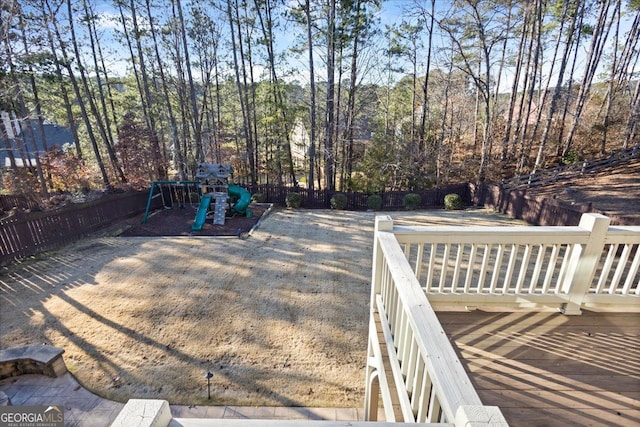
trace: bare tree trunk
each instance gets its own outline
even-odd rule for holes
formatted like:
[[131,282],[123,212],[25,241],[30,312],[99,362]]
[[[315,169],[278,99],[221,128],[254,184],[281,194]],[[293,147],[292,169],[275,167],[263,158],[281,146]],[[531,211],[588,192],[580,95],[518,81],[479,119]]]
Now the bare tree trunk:
[[[571,48],[573,41],[573,37],[576,26],[576,22],[579,11],[573,11],[571,14],[571,21],[568,29],[559,69],[558,76],[547,118],[541,139],[533,171],[538,170],[542,165],[545,149],[549,136],[556,110],[561,97],[562,86]],[[555,62],[556,55],[562,35],[563,26],[570,5],[568,1],[564,6],[560,29],[558,35],[558,41],[554,52],[552,66]]]
[[[82,1],[86,17],[88,17],[84,21],[87,26],[94,65],[96,81],[99,97],[104,118],[107,137],[110,145],[113,146],[114,140],[112,133],[110,120],[106,104],[103,86],[103,82],[99,72],[100,68],[98,64],[98,58],[96,44],[99,44],[99,39],[95,28],[94,13],[87,1]],[[105,72],[106,77],[106,69]]]
[[[240,67],[238,59],[237,50],[240,50],[241,59],[244,67],[244,62],[242,46],[242,40],[236,41],[234,22],[234,18],[232,6],[232,0],[227,0],[227,11],[230,24],[233,59],[236,78],[236,83],[243,119],[243,133],[245,134],[246,148],[246,154],[249,165],[249,171],[251,178],[251,183],[255,185],[256,181],[255,167],[253,153],[253,145],[251,127],[248,109],[248,98],[246,93],[246,89],[241,82]],[[237,17],[237,10],[238,6],[236,0],[235,8]],[[238,21],[238,32],[240,25]],[[239,36],[242,34],[239,31]]]
[[[520,77],[520,73],[522,68],[522,63],[525,53],[526,32],[524,28],[522,28],[515,68],[515,73],[511,91],[506,122],[505,134],[502,143],[502,148],[501,161],[504,163],[511,157],[509,153],[509,143],[511,139],[511,129],[513,125],[513,120],[515,107],[517,100]],[[524,26],[525,26],[529,20],[529,8],[525,6],[522,7],[525,7]]]
[[290,131],[284,99],[282,92],[282,87],[276,72],[274,47],[273,26],[273,22],[271,14],[272,6],[270,0],[266,0],[264,18],[258,4],[258,0],[253,0],[256,7],[266,45],[271,79],[272,81],[273,97],[276,109],[282,118],[283,124],[283,138],[285,142],[285,149],[287,160],[290,179],[295,188],[298,184],[295,173],[292,153]]
[[354,130],[355,122],[355,104],[357,85],[357,64],[359,49],[359,43],[361,28],[361,12],[362,2],[357,0],[355,4],[356,11],[355,22],[352,35],[353,43],[351,61],[350,80],[350,84],[348,92],[347,113],[345,135],[345,140],[347,145],[346,154],[346,172],[347,190],[351,190],[351,179],[353,171]]
[[325,133],[325,188],[329,191],[334,191],[334,160],[333,151],[335,120],[334,111],[335,95],[335,28],[336,0],[328,0],[327,52],[327,83],[326,106]]
[[[87,18],[86,22],[89,32],[90,45],[94,62],[97,86],[105,123],[103,125],[97,107],[91,107],[100,127],[104,128],[103,137],[106,149],[111,162],[114,169],[121,182],[125,183],[127,180],[121,167],[114,148],[114,140],[109,119],[109,114],[107,109],[103,87],[103,82],[100,76],[99,70],[97,50],[101,52],[101,50],[93,16],[94,12],[89,6],[86,0],[83,0],[83,4]],[[107,89],[110,94],[110,89],[108,85],[108,79],[105,66],[103,61],[103,67]],[[112,101],[112,111],[115,125],[117,122],[115,119],[115,109]],[[86,96],[93,96],[91,93]]]
[[[535,13],[530,15],[531,19],[523,30],[527,34],[528,42],[525,64],[524,65],[524,77],[523,88],[518,107],[518,113],[515,132],[513,136],[512,151],[515,156],[515,161],[519,162],[523,149],[521,143],[523,139],[522,134],[523,128],[529,117],[525,114],[525,103],[529,94],[529,89],[535,85],[535,78],[532,78],[531,65],[532,60],[535,29],[536,24]],[[533,4],[529,4],[529,7],[534,8]]]
[[172,141],[174,156],[174,165],[178,172],[180,180],[187,180],[186,168],[178,136],[178,128],[177,121],[174,114],[163,65],[158,45],[157,34],[155,28],[154,19],[151,10],[150,0],[145,0],[147,18],[153,43],[154,51],[160,77],[163,95],[170,123],[172,136]]
[[[247,2],[243,0],[242,4],[245,15],[245,26],[246,34],[244,38],[246,45],[246,54],[242,54],[240,58],[246,58],[247,66],[245,68],[245,61],[241,60],[245,89],[248,90],[247,97],[248,95],[247,104],[248,112],[251,118],[250,121],[252,125],[251,130],[254,150],[253,155],[254,159],[253,162],[255,170],[256,184],[259,178],[259,171],[260,159],[259,161],[260,144],[258,130],[258,123],[256,107],[256,101],[254,71],[251,34],[253,18],[249,17],[247,11]],[[238,32],[240,37],[240,17],[238,13]],[[243,48],[242,38],[238,38],[241,45],[241,52]]]
[[[132,64],[136,78],[142,109],[144,122],[151,133],[151,139],[150,143],[157,179],[166,179],[166,170],[163,164],[159,144],[154,116],[151,111],[152,101],[149,86],[149,80],[146,69],[146,65],[144,53],[142,46],[135,2],[131,0],[129,6],[131,14],[131,19],[133,38],[136,44],[137,56],[134,52],[130,39],[128,27],[128,23],[123,13],[122,4],[118,3],[119,7],[124,34],[130,51]],[[135,66],[136,60],[139,66],[139,75]]]
[[[92,115],[98,128],[99,133],[104,144],[116,175],[122,183],[128,182],[120,166],[114,151],[111,146],[103,123],[94,101],[93,95],[89,87],[88,80],[85,73],[85,69],[82,63],[80,50],[77,42],[77,38],[75,33],[73,9],[71,0],[67,0],[67,10],[69,21],[69,27],[71,35],[71,40],[80,76],[80,80],[85,94],[85,99],[79,102],[87,101]],[[71,66],[69,70],[71,73]]]
[[201,123],[199,119],[197,100],[195,87],[192,74],[188,46],[187,41],[187,37],[182,9],[180,0],[172,0],[172,3],[176,3],[181,31],[181,32],[187,76],[189,84],[189,98],[191,103],[194,134],[196,149],[196,161],[204,161],[204,156],[202,146],[202,132]]
[[[31,64],[30,62],[28,65],[28,71],[30,84],[33,97],[33,102],[35,107],[38,129],[42,146],[45,151],[48,149],[44,126],[44,122],[40,100],[34,74]],[[24,52],[26,55],[30,55],[29,45],[28,43],[24,21],[23,14],[19,12],[18,16]],[[44,195],[48,195],[47,185],[52,187],[51,179],[47,179],[45,183],[43,191]],[[36,152],[37,163],[39,161],[38,156]],[[41,166],[39,173],[42,173]],[[43,174],[42,176],[43,180],[45,178]]]
[[594,32],[587,57],[587,62],[585,69],[578,96],[571,126],[567,135],[561,157],[565,157],[571,150],[574,136],[579,124],[580,118],[590,90],[592,80],[594,76],[601,57],[610,27],[606,25],[609,9],[611,5],[611,0],[603,0],[600,5],[599,17]]
[[608,129],[610,124],[611,109],[616,90],[616,86],[615,82],[618,64],[618,53],[619,35],[621,16],[621,1],[617,0],[616,5],[616,9],[612,18],[616,20],[616,24],[613,45],[613,54],[609,82],[604,102],[606,105],[604,109],[604,114],[602,124],[602,132],[600,152],[604,155],[606,152],[606,146],[608,133]]
[[314,62],[313,43],[312,24],[310,6],[310,0],[305,0],[305,3],[303,7],[306,19],[309,62],[310,96],[310,135],[309,158],[309,165],[308,186],[309,190],[314,191],[314,174],[316,155],[316,94],[315,81]]
[[422,88],[423,102],[423,106],[421,114],[421,121],[419,131],[419,135],[421,151],[426,147],[426,142],[425,138],[426,132],[427,119],[429,111],[429,98],[428,93],[432,52],[432,44],[434,27],[435,17],[435,0],[431,0],[430,21],[428,32],[429,32],[427,46],[427,57],[426,70]]
[[578,54],[580,46],[580,42],[582,37],[583,23],[585,11],[585,7],[579,7],[579,15],[577,29],[578,33],[575,42],[575,48],[572,63],[569,74],[569,82],[567,86],[567,94],[563,108],[562,116],[559,122],[558,136],[557,141],[557,157],[562,157],[562,147],[567,117],[569,113],[569,109],[571,105],[575,71],[578,58]]
[[[108,191],[112,190],[103,160],[99,150],[98,144],[82,97],[80,91],[80,89],[67,54],[65,46],[66,44],[62,38],[58,26],[56,16],[51,7],[48,0],[43,0],[48,12],[48,19],[51,23],[57,39],[64,66],[67,70],[76,98],[81,110],[83,120],[90,140],[102,178],[104,189]],[[73,32],[71,37],[74,37]]]
[[442,184],[442,169],[448,170],[450,168],[442,168],[441,162],[442,150],[444,143],[448,118],[449,106],[449,93],[451,85],[453,66],[453,60],[451,60],[449,66],[444,92],[444,107],[442,112],[442,116],[440,133],[437,144],[435,160],[434,159],[436,170],[436,187],[439,188]]
[[636,82],[636,87],[634,93],[633,99],[631,105],[630,112],[625,132],[625,137],[624,141],[623,148],[628,148],[630,144],[636,139],[637,135],[637,129],[638,121],[640,121],[640,82]]
[[[535,51],[532,64],[529,66],[532,74],[527,97],[527,101],[526,112],[524,118],[523,128],[520,137],[521,140],[519,145],[522,149],[518,159],[517,174],[523,173],[524,169],[528,164],[531,147],[531,141],[535,135],[528,136],[529,120],[531,113],[540,60],[542,53],[542,25],[543,17],[542,10],[543,6],[539,0],[535,4],[537,17],[532,28],[531,38],[535,43]],[[542,105],[537,105],[539,110],[542,108]]]
[[60,84],[60,92],[63,97],[64,105],[68,123],[67,124],[72,133],[77,156],[81,159],[83,158],[81,147],[76,124],[71,105],[71,101],[65,84],[61,66],[61,62],[58,56],[54,38],[50,26],[50,19],[46,12],[45,2],[41,0],[41,6],[43,21],[47,30],[47,38],[55,64],[56,76]]
[[[6,58],[7,64],[9,67],[10,78],[14,87],[14,95],[19,109],[22,133],[24,135],[28,132],[33,145],[32,149],[27,150],[24,166],[28,165],[32,167],[30,160],[29,151],[34,155],[36,172],[40,186],[43,195],[48,195],[47,184],[42,169],[39,157],[38,148],[27,108],[20,87],[20,83],[16,73],[15,66],[13,62],[13,53],[9,44],[9,38],[4,39]],[[27,139],[25,135],[25,146],[28,147]]]

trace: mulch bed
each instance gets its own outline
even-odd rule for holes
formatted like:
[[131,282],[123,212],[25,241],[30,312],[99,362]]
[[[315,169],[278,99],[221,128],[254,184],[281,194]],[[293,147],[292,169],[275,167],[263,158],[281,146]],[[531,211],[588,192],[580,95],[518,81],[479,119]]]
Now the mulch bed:
[[177,208],[160,210],[150,214],[145,224],[141,223],[143,217],[137,217],[128,221],[124,231],[119,235],[132,237],[137,236],[230,236],[245,237],[270,208],[271,204],[251,204],[248,209],[253,213],[252,217],[237,214],[225,217],[225,225],[214,225],[211,217],[207,219],[201,231],[192,231],[191,228],[195,218],[197,207],[188,205],[183,208]]

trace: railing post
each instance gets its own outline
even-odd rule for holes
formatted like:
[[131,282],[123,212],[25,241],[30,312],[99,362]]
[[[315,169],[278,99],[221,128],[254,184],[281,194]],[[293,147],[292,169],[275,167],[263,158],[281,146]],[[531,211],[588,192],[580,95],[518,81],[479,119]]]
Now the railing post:
[[383,255],[378,240],[378,231],[393,231],[393,221],[390,216],[386,215],[384,216],[380,215],[375,217],[374,243],[373,248],[372,274],[370,307],[373,312],[376,306],[375,297],[381,290],[381,285],[383,264]]
[[609,227],[610,219],[604,215],[593,213],[586,213],[581,216],[579,227],[590,231],[589,239],[585,245],[575,245],[571,254],[568,269],[563,279],[562,288],[563,293],[568,294],[568,300],[563,306],[562,312],[567,315],[577,315],[581,314],[580,308],[585,294],[588,292],[596,270],[598,261],[603,251],[605,238]]
[[457,427],[508,427],[508,424],[499,408],[495,406],[476,406],[462,405],[456,410],[454,425]]

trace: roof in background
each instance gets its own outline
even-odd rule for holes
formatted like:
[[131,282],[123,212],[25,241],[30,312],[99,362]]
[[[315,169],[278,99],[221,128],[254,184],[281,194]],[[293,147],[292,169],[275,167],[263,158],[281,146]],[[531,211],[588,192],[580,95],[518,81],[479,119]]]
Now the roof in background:
[[[0,167],[10,167],[10,162],[9,151],[13,152],[17,167],[23,167],[22,157],[35,164],[35,153],[42,154],[47,151],[43,142],[38,125],[37,120],[31,120],[31,124],[36,146],[34,150],[34,142],[31,136],[30,132],[22,132],[14,138],[7,140],[0,138]],[[65,144],[74,142],[72,133],[69,128],[53,124],[44,124],[44,129],[46,146],[47,150],[56,147],[60,148]]]

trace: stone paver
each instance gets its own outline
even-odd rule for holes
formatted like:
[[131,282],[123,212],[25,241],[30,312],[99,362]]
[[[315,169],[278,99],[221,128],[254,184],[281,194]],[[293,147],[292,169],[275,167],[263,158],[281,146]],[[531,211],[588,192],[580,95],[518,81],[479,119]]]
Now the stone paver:
[[[110,425],[124,406],[124,403],[116,402],[102,398],[84,389],[69,372],[57,378],[40,375],[24,375],[0,380],[0,391],[6,394],[12,405],[55,405],[64,407],[65,427],[106,427]],[[354,408],[326,408],[280,407],[228,406],[202,406],[170,405],[171,413],[174,418],[211,418],[234,419],[264,419],[356,421],[361,418],[361,411]]]

